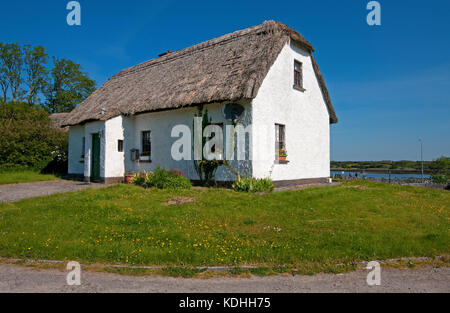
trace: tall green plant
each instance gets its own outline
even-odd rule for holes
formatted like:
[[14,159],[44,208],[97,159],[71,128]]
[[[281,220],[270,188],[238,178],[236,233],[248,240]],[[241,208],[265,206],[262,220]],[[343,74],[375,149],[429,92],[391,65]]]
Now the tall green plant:
[[[221,160],[207,160],[202,153],[202,158],[199,160],[193,160],[195,170],[199,176],[200,184],[203,186],[210,186],[215,184],[215,175],[217,170],[224,162]],[[208,115],[208,109],[203,110],[203,106],[199,106],[198,113],[193,116],[202,118],[201,132],[202,144],[201,143],[202,150],[206,143],[206,138],[202,136],[204,129],[211,123],[211,119]],[[193,124],[193,128],[195,128],[195,124]]]

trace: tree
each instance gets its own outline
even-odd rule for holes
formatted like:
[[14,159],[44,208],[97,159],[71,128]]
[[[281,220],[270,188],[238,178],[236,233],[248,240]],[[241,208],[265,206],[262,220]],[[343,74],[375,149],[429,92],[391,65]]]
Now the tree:
[[3,103],[6,103],[7,99],[7,94],[9,87],[9,82],[7,74],[7,69],[5,60],[8,58],[7,55],[7,50],[4,44],[0,42],[0,87],[2,91],[3,95]]
[[7,98],[7,92],[10,88],[13,102],[21,100],[24,92],[21,87],[23,81],[22,77],[23,57],[23,53],[21,47],[17,44],[0,44],[0,84],[2,89],[3,95],[3,102],[6,102]]
[[41,108],[35,106],[31,107],[28,103],[20,102],[10,102],[0,104],[0,132],[2,135],[2,140],[0,140],[0,166],[5,168],[12,167],[28,167],[41,169],[47,166],[49,162],[60,159],[65,157],[67,149],[67,140],[68,134],[52,125],[48,112]]
[[69,112],[79,103],[89,96],[95,89],[96,81],[91,80],[86,73],[81,72],[81,66],[70,60],[65,59],[53,58],[54,67],[51,71],[51,82],[46,89],[45,93],[46,99],[46,108],[50,113]]
[[450,159],[449,157],[441,156],[441,157],[436,159],[431,162],[431,168],[433,169],[434,173],[433,172],[432,178],[433,182],[438,183],[450,183]]
[[43,47],[41,46],[32,47],[31,45],[25,45],[23,49],[24,53],[24,67],[26,74],[25,83],[28,88],[28,92],[26,98],[28,103],[32,105],[38,102],[38,93],[43,92],[46,85],[48,72],[45,66],[47,62],[48,57]]
[[448,172],[450,169],[450,158],[445,156],[442,156],[432,161],[432,165],[431,166],[433,170],[437,173]]

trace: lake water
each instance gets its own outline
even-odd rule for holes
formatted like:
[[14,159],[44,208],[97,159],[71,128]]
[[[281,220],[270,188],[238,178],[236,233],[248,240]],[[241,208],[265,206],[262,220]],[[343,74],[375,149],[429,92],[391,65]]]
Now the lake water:
[[[421,174],[415,174],[417,173],[411,174],[395,174],[391,173],[390,175],[391,179],[400,178],[404,178],[402,179],[409,178],[421,178]],[[366,173],[368,172],[364,173],[364,177],[369,178],[382,178],[389,179],[389,174],[387,173]],[[355,172],[343,171],[345,172],[339,171],[331,171],[331,177],[335,174],[341,175],[349,177],[350,175],[349,176],[350,172],[352,177],[355,175]],[[423,174],[424,179],[430,178],[431,176],[427,174]],[[358,173],[358,178],[362,177],[362,173]]]

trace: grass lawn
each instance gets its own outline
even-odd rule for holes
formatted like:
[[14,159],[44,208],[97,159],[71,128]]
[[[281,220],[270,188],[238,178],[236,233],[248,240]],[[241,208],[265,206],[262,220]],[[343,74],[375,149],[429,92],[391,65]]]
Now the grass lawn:
[[[108,188],[87,190],[19,201],[0,205],[0,256],[7,257],[57,259],[87,262],[181,266],[248,265],[271,266],[305,266],[321,271],[338,263],[349,264],[355,261],[415,256],[434,256],[450,253],[450,193],[446,191],[368,182],[355,182],[341,185],[262,194],[237,193],[227,189],[194,189],[186,191],[147,190],[136,186],[120,184]],[[168,205],[168,201],[178,197],[189,197],[192,202]]]
[[42,174],[36,171],[28,170],[19,170],[15,171],[0,171],[0,185],[5,184],[9,184],[27,182],[46,181],[60,179],[56,176],[51,174]]

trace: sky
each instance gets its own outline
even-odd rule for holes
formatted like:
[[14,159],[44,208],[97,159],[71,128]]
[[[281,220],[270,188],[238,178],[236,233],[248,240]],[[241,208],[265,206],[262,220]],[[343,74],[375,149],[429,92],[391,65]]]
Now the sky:
[[420,160],[420,137],[423,141],[424,160],[430,160],[443,155],[450,156],[450,39],[450,0],[379,1],[381,8],[381,26],[369,26],[366,21],[368,0],[313,1],[307,0],[207,1],[79,0],[81,7],[81,26],[69,26],[66,22],[68,0],[27,1],[3,1],[0,22],[0,42],[39,45],[44,46],[48,55],[70,59],[79,64],[99,86],[118,71],[156,57],[164,51],[181,49],[234,31],[259,24],[266,20],[277,20],[295,29],[314,45],[316,50],[314,54],[325,79],[339,122],[331,126],[331,160]]

